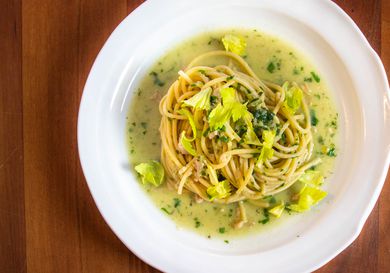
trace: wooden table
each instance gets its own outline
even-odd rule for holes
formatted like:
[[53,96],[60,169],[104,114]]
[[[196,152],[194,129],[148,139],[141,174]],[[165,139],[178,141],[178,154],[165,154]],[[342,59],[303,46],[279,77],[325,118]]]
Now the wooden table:
[[[158,272],[138,259],[119,241],[103,220],[92,199],[80,167],[77,150],[76,128],[79,103],[84,84],[94,59],[108,36],[122,19],[144,1],[130,0],[34,0],[2,0],[0,4],[0,272],[38,272]],[[345,251],[317,272],[390,272],[390,176],[380,198],[358,239]],[[386,66],[390,69],[390,0],[336,0],[338,4],[355,20],[374,48],[381,56]]]

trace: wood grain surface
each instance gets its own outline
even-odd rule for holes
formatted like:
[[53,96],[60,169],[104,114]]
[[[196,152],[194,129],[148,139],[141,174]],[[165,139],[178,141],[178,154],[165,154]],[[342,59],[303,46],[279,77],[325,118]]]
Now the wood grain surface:
[[[78,109],[83,87],[94,59],[107,38],[122,19],[144,1],[137,0],[2,0],[0,4],[0,272],[50,273],[55,272],[133,272],[159,272],[141,261],[124,246],[108,227],[99,213],[88,190],[78,159],[76,131]],[[344,272],[362,273],[369,272],[390,272],[390,176],[361,234],[353,244],[317,272],[325,273]],[[390,68],[390,0],[337,0],[336,2],[353,18],[384,62],[388,72]]]

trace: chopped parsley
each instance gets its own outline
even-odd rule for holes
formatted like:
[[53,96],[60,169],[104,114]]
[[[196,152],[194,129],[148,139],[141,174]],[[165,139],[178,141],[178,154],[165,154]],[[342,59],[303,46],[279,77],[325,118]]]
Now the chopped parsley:
[[283,132],[280,139],[281,144],[285,145],[286,143],[286,136],[284,132]]
[[275,62],[270,62],[267,67],[267,69],[269,73],[273,73],[276,68],[276,67],[274,63]]
[[195,224],[195,228],[199,228],[202,224],[201,223],[197,217],[194,218]]
[[147,122],[141,122],[141,125],[143,129],[147,129]]
[[218,229],[219,233],[223,234],[224,232],[225,234],[225,227],[221,227]]
[[271,126],[274,119],[275,114],[267,109],[265,108],[259,108],[253,111],[254,120],[255,119],[258,123],[260,121],[263,125],[267,126]]
[[263,197],[263,200],[265,200],[269,203],[271,204],[275,204],[276,202],[276,200],[274,196],[272,195],[267,196]]
[[153,77],[153,81],[155,85],[157,85],[161,87],[165,85],[165,81],[164,83],[159,77],[158,73],[157,73],[154,71],[152,71],[149,75]]
[[179,198],[175,198],[173,199],[174,205],[175,209],[176,208],[180,206],[181,204],[181,200]]
[[332,147],[328,149],[327,154],[329,157],[336,157],[335,148],[333,145]]
[[327,125],[332,128],[337,129],[338,125],[337,127],[337,118],[336,118],[329,123]]
[[215,106],[218,102],[218,97],[211,95],[210,98],[210,102],[211,106]]
[[203,132],[203,136],[206,137],[207,137],[210,132],[210,128],[208,128]]
[[319,136],[318,139],[317,139],[319,144],[324,144],[324,138],[321,136]]
[[228,143],[229,141],[229,137],[225,136],[221,136],[217,139],[220,140],[221,142]]
[[299,75],[301,71],[296,67],[294,67],[293,71],[293,75]]
[[161,207],[161,210],[166,213],[166,214],[171,215],[173,214],[173,210],[171,211],[170,211],[166,208],[165,207]]
[[270,219],[268,210],[267,209],[263,209],[263,216],[265,217],[257,222],[260,223],[264,225],[264,224],[268,223]]
[[317,126],[319,120],[318,119],[316,115],[316,113],[314,109],[310,109],[311,125],[313,126]]
[[310,73],[312,77],[315,81],[315,82],[319,83],[320,82],[320,78],[316,73],[312,71],[311,73]]

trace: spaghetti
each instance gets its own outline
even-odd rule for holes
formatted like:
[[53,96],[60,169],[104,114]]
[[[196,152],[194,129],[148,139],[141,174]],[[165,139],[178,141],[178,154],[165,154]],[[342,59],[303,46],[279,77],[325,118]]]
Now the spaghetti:
[[[320,163],[320,158],[311,159],[314,145],[311,129],[310,111],[305,98],[309,96],[309,90],[294,83],[285,82],[282,86],[259,79],[243,58],[234,53],[226,51],[212,51],[199,56],[192,61],[185,70],[179,72],[179,77],[170,87],[167,93],[160,101],[159,109],[162,116],[160,130],[162,142],[161,161],[164,167],[167,181],[180,195],[184,191],[193,192],[198,199],[222,203],[231,203],[249,199],[264,204],[260,199],[286,190],[296,182],[306,170]],[[219,57],[228,59],[228,65],[206,66],[198,65],[212,57]]]

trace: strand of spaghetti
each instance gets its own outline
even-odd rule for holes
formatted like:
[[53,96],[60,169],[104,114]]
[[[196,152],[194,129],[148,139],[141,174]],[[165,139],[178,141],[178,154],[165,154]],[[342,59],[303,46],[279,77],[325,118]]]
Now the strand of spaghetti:
[[192,173],[192,168],[188,168],[183,174],[181,179],[179,183],[178,190],[178,194],[182,194],[183,189],[184,185],[188,178]]

